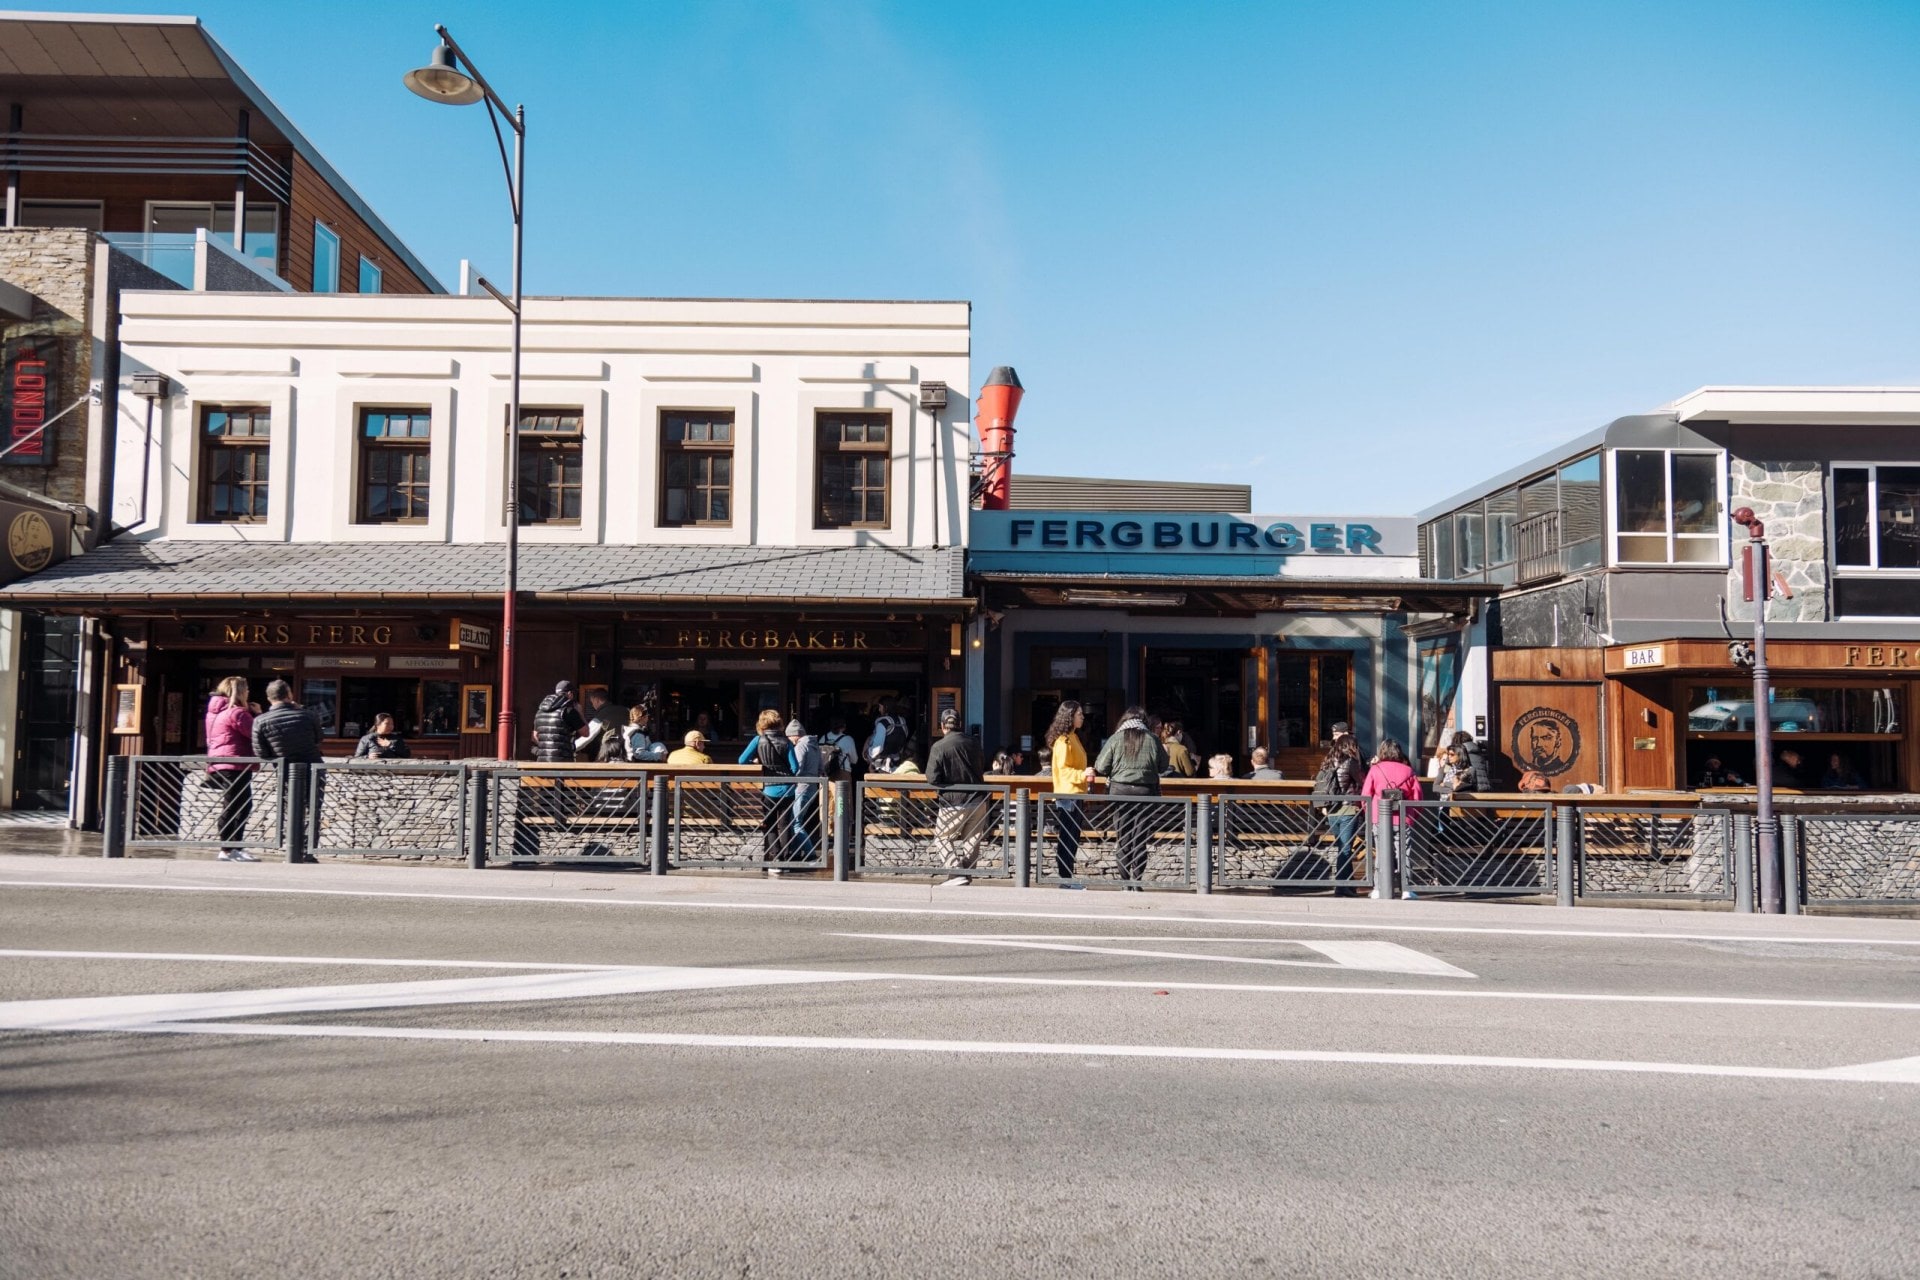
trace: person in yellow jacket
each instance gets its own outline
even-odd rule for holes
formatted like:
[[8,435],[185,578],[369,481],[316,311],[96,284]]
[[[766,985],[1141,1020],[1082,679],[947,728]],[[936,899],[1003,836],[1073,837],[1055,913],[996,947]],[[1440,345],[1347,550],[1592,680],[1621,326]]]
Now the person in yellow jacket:
[[694,728],[685,735],[683,747],[673,751],[667,758],[667,763],[675,765],[706,765],[714,762],[706,752],[708,741],[700,730]]
[[[1087,795],[1093,772],[1078,731],[1084,726],[1086,717],[1083,704],[1067,699],[1061,703],[1045,735],[1045,742],[1050,754],[1053,792],[1058,798]],[[1062,882],[1073,880],[1085,814],[1081,802],[1073,799],[1056,799],[1053,807],[1056,848],[1056,870]]]

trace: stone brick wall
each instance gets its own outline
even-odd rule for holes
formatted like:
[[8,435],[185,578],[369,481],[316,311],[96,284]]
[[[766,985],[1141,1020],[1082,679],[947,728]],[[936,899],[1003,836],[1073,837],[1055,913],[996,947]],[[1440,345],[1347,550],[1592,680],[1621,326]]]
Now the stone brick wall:
[[[0,339],[54,334],[60,339],[58,383],[49,405],[50,417],[83,397],[93,376],[90,306],[94,286],[94,234],[85,230],[69,228],[0,228],[0,279],[31,294],[36,300],[32,318],[0,327]],[[0,458],[0,476],[14,484],[58,501],[79,504],[85,501],[87,411],[78,409],[50,429],[53,463],[49,466],[10,465]]]
[[[1815,462],[1773,461],[1763,462],[1735,459],[1730,464],[1729,511],[1747,506],[1766,524],[1774,570],[1785,577],[1793,598],[1773,600],[1768,612],[1770,622],[1819,622],[1827,620],[1829,591],[1826,561],[1826,510],[1823,466]],[[1731,544],[1733,561],[1726,594],[1731,617],[1751,621],[1754,606],[1741,599],[1739,559],[1743,535],[1735,528]]]
[[463,777],[458,771],[416,771],[377,763],[319,770],[320,834],[312,849],[317,854],[347,852],[386,857],[431,856],[463,860]]

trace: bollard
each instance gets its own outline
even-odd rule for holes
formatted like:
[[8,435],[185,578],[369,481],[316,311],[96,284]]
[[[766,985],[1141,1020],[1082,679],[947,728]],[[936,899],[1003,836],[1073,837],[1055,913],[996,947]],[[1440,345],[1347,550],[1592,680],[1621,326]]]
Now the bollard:
[[832,877],[835,882],[846,883],[850,878],[855,797],[854,784],[849,778],[832,782],[833,814],[832,843]]
[[488,859],[488,790],[492,774],[476,771],[467,774],[467,861],[470,869],[485,869]]
[[113,755],[106,760],[102,842],[102,856],[106,858],[120,858],[125,856],[129,784],[128,780],[129,762],[127,756]]
[[1203,793],[1197,798],[1196,831],[1197,861],[1195,883],[1195,891],[1200,894],[1210,894],[1212,890],[1214,855],[1212,797]]
[[669,871],[671,833],[667,817],[668,795],[674,781],[670,775],[661,774],[650,778],[650,875],[665,876]]
[[308,815],[307,810],[308,766],[291,763],[282,763],[283,801],[283,836],[286,858],[289,863],[298,863],[305,860]]
[[1781,826],[1781,848],[1783,863],[1783,910],[1786,915],[1803,914],[1801,862],[1802,821],[1791,815],[1778,818]]
[[1578,810],[1569,804],[1555,807],[1554,847],[1557,882],[1557,906],[1574,907],[1576,898],[1574,846],[1578,833]]
[[1390,799],[1383,797],[1375,802],[1373,820],[1370,826],[1369,839],[1373,861],[1374,890],[1371,896],[1381,901],[1393,898],[1393,853],[1394,835],[1391,818],[1392,803]]
[[1013,856],[1013,873],[1015,886],[1021,888],[1032,888],[1032,865],[1033,841],[1031,801],[1026,791],[1009,792],[1009,803],[1016,805]]
[[1755,891],[1751,818],[1743,814],[1730,814],[1726,817],[1732,828],[1732,855],[1735,866],[1735,911],[1752,914],[1755,910]]

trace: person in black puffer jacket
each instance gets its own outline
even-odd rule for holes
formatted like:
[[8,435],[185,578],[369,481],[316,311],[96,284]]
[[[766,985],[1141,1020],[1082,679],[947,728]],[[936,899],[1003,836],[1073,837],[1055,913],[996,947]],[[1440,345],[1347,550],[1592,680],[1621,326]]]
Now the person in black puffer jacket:
[[251,737],[254,757],[268,760],[279,759],[298,764],[316,764],[321,762],[320,726],[311,712],[293,702],[290,684],[283,680],[273,680],[265,690],[271,704],[270,709],[254,720]]
[[533,732],[536,760],[543,763],[557,763],[572,762],[575,757],[574,739],[585,725],[574,699],[574,684],[563,679],[557,683],[553,692],[541,701],[534,717]]

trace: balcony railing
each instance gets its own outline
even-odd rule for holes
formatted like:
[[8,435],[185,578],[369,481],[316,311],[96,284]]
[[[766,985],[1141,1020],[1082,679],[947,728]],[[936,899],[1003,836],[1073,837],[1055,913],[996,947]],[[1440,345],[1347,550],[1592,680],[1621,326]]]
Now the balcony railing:
[[248,139],[233,137],[154,137],[66,135],[17,133],[0,136],[0,167],[21,172],[211,176],[243,176],[262,193],[283,204],[290,202],[291,176],[289,169]]
[[1559,511],[1551,511],[1522,520],[1515,526],[1517,557],[1517,584],[1523,585],[1560,576],[1564,573]]

